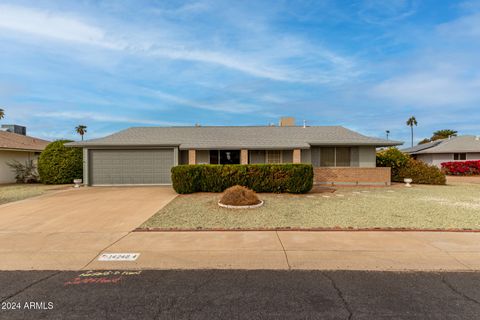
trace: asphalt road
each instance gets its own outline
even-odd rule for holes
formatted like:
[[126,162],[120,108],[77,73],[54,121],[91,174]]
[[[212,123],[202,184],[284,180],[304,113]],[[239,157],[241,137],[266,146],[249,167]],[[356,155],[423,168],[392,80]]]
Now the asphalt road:
[[206,271],[143,271],[135,272],[113,271],[102,274],[91,272],[0,272],[0,319],[285,319],[474,319],[480,319],[480,273],[414,273],[334,271],[330,272],[310,271]]

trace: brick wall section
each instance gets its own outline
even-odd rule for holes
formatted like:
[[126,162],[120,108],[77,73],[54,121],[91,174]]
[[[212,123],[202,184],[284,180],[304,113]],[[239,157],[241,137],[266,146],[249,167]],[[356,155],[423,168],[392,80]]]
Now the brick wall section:
[[301,150],[299,149],[294,149],[293,152],[293,163],[301,163]]
[[240,163],[243,164],[248,164],[248,150],[246,149],[241,149],[240,156]]
[[189,149],[188,152],[188,163],[191,164],[196,164],[196,150],[194,149]]
[[322,167],[318,167],[314,169],[314,182],[317,184],[344,185],[391,185],[391,169],[388,167],[364,168],[356,167]]

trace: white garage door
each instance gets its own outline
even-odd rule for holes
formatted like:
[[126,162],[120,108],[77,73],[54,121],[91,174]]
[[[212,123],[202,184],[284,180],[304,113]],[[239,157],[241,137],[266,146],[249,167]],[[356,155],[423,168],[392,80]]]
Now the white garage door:
[[174,165],[174,149],[133,149],[131,150],[89,150],[89,169],[90,173],[89,177],[91,185],[128,185],[169,184],[171,183],[170,170]]

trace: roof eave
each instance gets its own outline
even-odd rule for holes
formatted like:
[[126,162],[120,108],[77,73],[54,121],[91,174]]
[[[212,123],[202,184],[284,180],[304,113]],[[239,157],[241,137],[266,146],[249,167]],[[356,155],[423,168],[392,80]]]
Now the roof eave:
[[0,151],[7,151],[24,152],[41,152],[45,149],[39,149],[21,148],[8,148],[0,147]]

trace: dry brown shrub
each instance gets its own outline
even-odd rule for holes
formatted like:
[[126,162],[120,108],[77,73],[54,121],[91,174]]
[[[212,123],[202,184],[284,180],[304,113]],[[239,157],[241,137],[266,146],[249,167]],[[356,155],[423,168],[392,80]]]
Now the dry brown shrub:
[[258,204],[261,202],[255,192],[243,186],[237,185],[225,190],[220,200],[220,203],[227,205],[239,206],[243,206],[254,205]]

